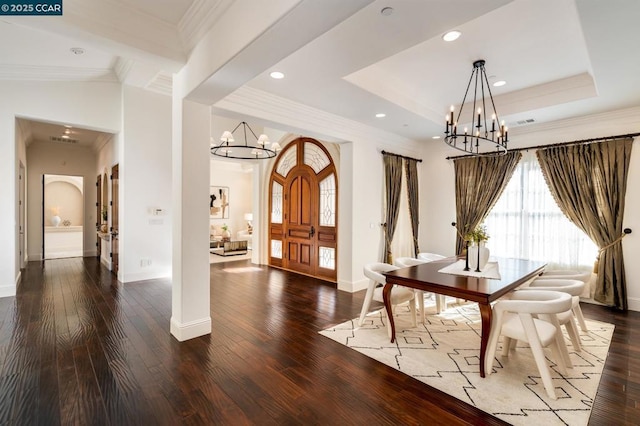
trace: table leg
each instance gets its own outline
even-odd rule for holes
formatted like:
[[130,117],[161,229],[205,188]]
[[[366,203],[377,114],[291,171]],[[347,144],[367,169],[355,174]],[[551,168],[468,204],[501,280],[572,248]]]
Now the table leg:
[[386,283],[383,289],[383,300],[387,315],[387,320],[389,323],[391,330],[391,343],[394,343],[395,337],[395,325],[393,316],[393,312],[391,302],[391,291],[394,284]]
[[480,376],[484,378],[485,376],[485,360],[488,342],[490,337],[491,327],[492,313],[492,309],[490,304],[479,303],[479,307],[481,315],[482,330],[481,333],[480,361]]

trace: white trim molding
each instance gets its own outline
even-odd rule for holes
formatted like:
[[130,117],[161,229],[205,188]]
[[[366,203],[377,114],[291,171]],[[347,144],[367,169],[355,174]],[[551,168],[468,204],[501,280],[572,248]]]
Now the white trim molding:
[[180,342],[199,337],[204,335],[211,334],[211,318],[207,317],[200,320],[188,322],[189,323],[180,324],[173,316],[170,322],[171,334]]

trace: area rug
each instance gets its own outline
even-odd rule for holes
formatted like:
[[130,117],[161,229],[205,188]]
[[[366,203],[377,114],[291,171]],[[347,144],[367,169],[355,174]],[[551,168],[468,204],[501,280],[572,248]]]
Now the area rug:
[[[385,326],[386,319],[381,310],[368,314],[363,327],[358,327],[357,318],[321,331],[321,334],[497,417],[514,425],[587,425],[614,329],[612,324],[587,320],[588,332],[580,332],[582,351],[576,352],[568,345],[573,368],[567,370],[567,375],[562,375],[550,360],[550,352],[546,352],[551,368],[553,381],[558,399],[554,400],[547,396],[530,349],[521,341],[507,358],[502,357],[499,344],[492,373],[483,379],[479,374],[479,356],[481,321],[476,303],[459,305],[452,305],[440,315],[428,314],[425,323],[412,328],[408,309],[399,307],[396,313],[397,341],[391,345]],[[436,312],[434,305],[426,312]]]

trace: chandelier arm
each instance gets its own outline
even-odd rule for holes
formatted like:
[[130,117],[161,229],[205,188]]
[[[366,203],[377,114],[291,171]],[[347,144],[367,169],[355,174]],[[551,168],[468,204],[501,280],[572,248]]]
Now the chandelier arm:
[[[479,67],[475,67],[474,70],[475,76],[474,99],[473,108],[471,112],[471,129],[473,129],[475,123],[474,116],[476,112],[477,98],[478,88],[478,84],[480,69]],[[479,151],[479,142],[476,136],[476,141],[475,145],[476,149],[476,155]],[[471,149],[473,152],[473,139],[476,134],[471,130],[472,134],[471,145]],[[481,91],[483,87],[480,79]],[[478,121],[478,125],[480,124]]]
[[[487,115],[486,104],[485,89],[484,91],[485,86],[485,82],[483,78],[484,77],[486,77],[486,73],[484,67],[481,67],[480,74],[481,85],[482,99],[482,107],[484,114],[484,125],[485,131],[484,135],[486,139],[488,135],[487,130],[487,126],[486,117]],[[490,93],[490,90],[487,85],[487,89]],[[480,132],[480,128],[479,127],[478,132],[479,133]],[[479,121],[478,125],[482,124]]]
[[260,139],[258,137],[249,125],[247,123],[247,128],[248,126],[249,130],[251,133],[255,138],[256,140]]
[[249,147],[248,145],[247,136],[247,132],[246,130],[248,125],[249,124],[245,123],[243,125],[244,146]]
[[235,132],[241,125],[246,124],[247,124],[247,123],[243,121],[239,123],[231,132],[232,134],[235,133]]
[[[456,123],[460,121],[460,117],[462,112],[464,103],[466,102],[466,98],[468,94],[469,89],[472,81],[473,80],[474,72],[472,72],[471,76],[468,83],[463,99],[462,103],[460,105],[460,109],[457,116]],[[452,123],[451,123],[452,125],[454,124]]]
[[491,105],[496,116],[496,121],[499,125],[500,122],[497,110],[495,106],[494,100],[489,85],[488,79],[485,71],[485,79],[487,83],[487,87],[488,89],[491,102]]

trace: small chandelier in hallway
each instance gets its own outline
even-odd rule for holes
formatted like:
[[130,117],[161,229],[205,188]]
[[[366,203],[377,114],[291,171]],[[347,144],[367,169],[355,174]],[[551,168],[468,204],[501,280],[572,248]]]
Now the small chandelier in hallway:
[[[220,144],[213,144],[213,137],[210,150],[213,155],[226,158],[241,159],[266,159],[275,157],[281,148],[277,142],[271,144],[266,134],[262,134],[258,137],[248,124],[244,120],[231,131],[224,131],[220,139]],[[244,142],[236,142],[234,138],[234,133],[242,126],[243,137]],[[247,136],[252,137],[256,140],[250,143]]]

